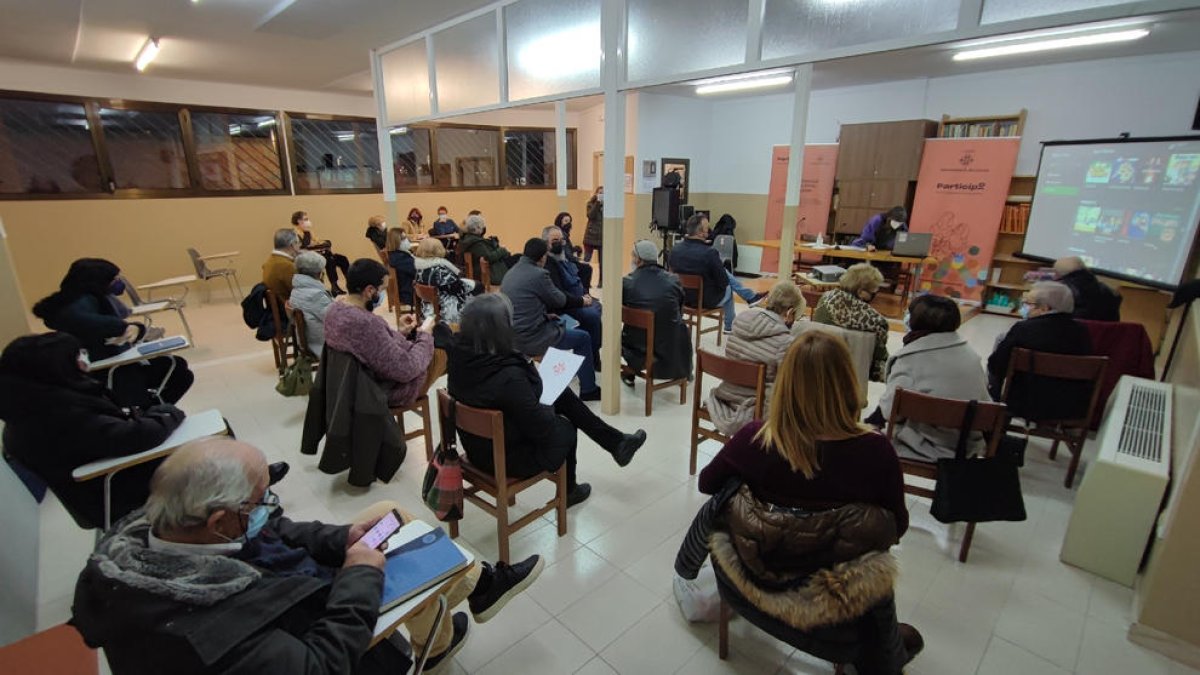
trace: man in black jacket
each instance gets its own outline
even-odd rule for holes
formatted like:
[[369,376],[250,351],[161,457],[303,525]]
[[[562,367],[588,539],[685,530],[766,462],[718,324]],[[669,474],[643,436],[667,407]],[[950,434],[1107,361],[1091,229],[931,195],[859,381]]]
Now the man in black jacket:
[[578,303],[578,306],[567,309],[563,312],[578,321],[580,329],[588,333],[591,338],[594,364],[599,364],[599,352],[602,336],[602,307],[600,302],[591,297],[579,274],[579,267],[567,250],[563,231],[557,226],[548,226],[542,230],[542,237],[547,243],[549,250],[544,268],[549,272],[552,283],[568,297],[572,305]]
[[[989,393],[996,401],[1000,400],[1013,348],[1023,348],[1039,352],[1084,356],[1092,354],[1090,336],[1086,328],[1072,317],[1073,303],[1071,289],[1059,282],[1038,282],[1022,298],[1021,313],[1024,320],[1013,325],[997,344],[987,363]],[[1065,381],[1044,377],[1030,378],[1022,376],[1014,379],[1006,400],[1013,415],[1037,419],[1066,419],[1082,416],[1086,411],[1090,389],[1087,383]]]
[[1074,256],[1058,259],[1054,264],[1054,271],[1057,280],[1071,289],[1074,305],[1073,316],[1078,319],[1116,322],[1120,321],[1120,306],[1123,299],[1118,292],[1098,279],[1095,274],[1088,270],[1080,257]]
[[[709,219],[701,213],[690,217],[686,223],[684,240],[672,248],[669,259],[670,270],[678,274],[696,275],[702,277],[704,295],[701,305],[707,309],[724,306],[724,330],[730,333],[735,315],[733,296],[735,292],[752,306],[765,297],[767,293],[756,293],[740,283],[723,265],[719,253],[708,244],[709,232]],[[685,290],[687,306],[695,307],[697,301],[694,291]]]
[[[72,622],[90,646],[104,648],[113,674],[260,674],[267,673],[344,674],[405,673],[410,665],[406,647],[396,635],[371,646],[383,591],[385,557],[358,540],[394,504],[378,504],[353,526],[293,522],[279,514],[279,499],[269,491],[267,466],[260,450],[241,442],[208,439],[187,444],[165,461],[154,476],[147,507],[118,523],[100,542],[77,582]],[[486,621],[539,575],[543,561],[535,556],[515,566],[476,564],[446,592],[450,607],[467,599],[477,622]],[[430,647],[429,672],[447,663],[466,637],[468,619],[461,611],[445,624]],[[431,630],[435,608],[417,614],[407,624],[416,649]]]
[[[651,240],[640,240],[635,243],[632,256],[635,270],[623,279],[622,304],[630,308],[651,310],[654,315],[654,377],[662,379],[673,379],[692,376],[692,344],[688,329],[682,318],[684,292],[678,278],[658,264],[658,247]],[[646,331],[625,326],[622,331],[622,355],[628,365],[639,371],[644,367],[646,355]],[[626,385],[633,386],[633,376],[622,376]]]

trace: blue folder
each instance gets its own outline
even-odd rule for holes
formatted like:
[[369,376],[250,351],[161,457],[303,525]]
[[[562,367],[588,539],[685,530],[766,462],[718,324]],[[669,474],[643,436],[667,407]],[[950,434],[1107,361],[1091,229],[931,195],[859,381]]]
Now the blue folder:
[[177,336],[169,338],[141,344],[137,346],[138,352],[142,355],[147,355],[185,345],[187,341],[182,337]]
[[385,569],[385,579],[380,611],[383,612],[419,594],[467,566],[468,560],[440,527],[409,541],[397,549],[388,551]]

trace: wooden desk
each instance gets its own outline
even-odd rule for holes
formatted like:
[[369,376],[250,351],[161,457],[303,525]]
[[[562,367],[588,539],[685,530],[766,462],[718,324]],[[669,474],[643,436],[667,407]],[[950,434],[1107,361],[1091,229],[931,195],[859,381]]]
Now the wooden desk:
[[187,442],[207,437],[227,434],[229,430],[219,410],[212,409],[185,418],[179,427],[160,445],[140,453],[94,461],[76,468],[72,472],[72,478],[77,482],[83,482],[100,477],[104,477],[104,530],[111,528],[111,481],[113,476],[121,470],[166,456]]
[[[871,252],[831,246],[819,247],[797,242],[794,246],[794,255],[804,254],[871,262],[880,262],[897,263],[915,266],[912,281],[907,290],[905,298],[906,305],[911,297],[915,286],[919,284],[923,266],[928,264],[936,266],[938,261],[934,256],[927,256],[923,258],[896,256],[889,251],[878,251]],[[758,246],[764,248],[779,249],[781,245],[781,240],[757,240],[746,242],[747,245]]]

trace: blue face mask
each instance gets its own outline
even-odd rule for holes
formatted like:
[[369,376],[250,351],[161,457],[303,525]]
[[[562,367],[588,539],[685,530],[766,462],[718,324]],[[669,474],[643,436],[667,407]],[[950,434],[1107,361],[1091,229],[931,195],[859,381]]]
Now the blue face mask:
[[246,530],[244,536],[244,540],[248,541],[256,538],[267,522],[270,512],[270,507],[263,505],[258,505],[249,513]]
[[1023,320],[1028,319],[1031,310],[1031,306],[1027,303],[1022,303],[1020,306],[1018,311],[1020,316]]
[[906,331],[907,332],[911,332],[910,319],[910,314],[907,310],[903,317],[903,325]]

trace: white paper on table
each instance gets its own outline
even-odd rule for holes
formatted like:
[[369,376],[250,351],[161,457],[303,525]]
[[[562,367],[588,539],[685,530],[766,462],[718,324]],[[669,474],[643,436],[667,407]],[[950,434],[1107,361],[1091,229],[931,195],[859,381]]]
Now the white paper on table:
[[538,367],[538,372],[542,382],[542,393],[539,402],[546,405],[552,405],[567,387],[578,371],[584,360],[583,356],[555,348],[549,348]]

